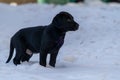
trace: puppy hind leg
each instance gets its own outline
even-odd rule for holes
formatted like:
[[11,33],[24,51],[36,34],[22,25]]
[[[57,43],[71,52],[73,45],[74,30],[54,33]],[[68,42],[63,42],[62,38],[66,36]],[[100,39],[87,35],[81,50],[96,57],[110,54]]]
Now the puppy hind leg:
[[29,61],[33,54],[33,52],[31,50],[27,49],[25,54],[26,56],[26,61]]
[[27,49],[25,53],[23,55],[21,60],[22,62],[27,61],[28,63],[33,54],[31,50]]
[[20,64],[21,55],[20,54],[17,50],[16,53],[16,54],[13,60],[13,63],[16,65]]
[[26,49],[26,54],[31,55],[33,54],[31,50],[30,49]]
[[25,50],[25,46],[19,41],[18,40],[16,47],[16,54],[13,60],[13,63],[16,65],[20,64],[21,59],[23,54],[24,54]]

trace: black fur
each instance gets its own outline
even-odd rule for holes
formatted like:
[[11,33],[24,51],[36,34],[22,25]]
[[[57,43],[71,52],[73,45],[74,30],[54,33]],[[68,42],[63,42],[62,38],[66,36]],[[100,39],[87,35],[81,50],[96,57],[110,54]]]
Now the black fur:
[[[50,58],[49,65],[53,66],[54,68],[55,66],[56,60],[58,53],[59,49],[60,49],[64,42],[65,35],[67,31],[73,31],[77,30],[79,26],[78,23],[75,22],[72,16],[72,15],[67,12],[61,12],[55,16],[51,24],[47,26],[41,26],[26,28],[20,30],[11,38],[10,47],[10,52],[8,60],[5,62],[8,63],[10,61],[13,55],[14,47],[16,50],[16,54],[13,60],[13,62],[15,65],[20,64],[21,60],[22,62],[25,61],[29,61],[29,60],[31,57],[33,53],[40,53],[40,58],[39,58],[40,60],[39,61],[40,65],[45,66],[46,66],[46,62],[47,54],[50,53]],[[32,53],[31,55],[27,54],[27,49],[31,51]]]

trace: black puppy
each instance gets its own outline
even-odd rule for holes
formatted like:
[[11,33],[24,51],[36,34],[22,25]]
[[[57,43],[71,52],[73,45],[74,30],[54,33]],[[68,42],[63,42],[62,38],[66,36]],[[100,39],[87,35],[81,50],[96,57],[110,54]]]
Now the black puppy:
[[10,61],[13,55],[14,47],[16,50],[16,54],[13,60],[13,62],[15,65],[20,64],[21,60],[22,62],[25,61],[29,61],[29,60],[31,57],[33,53],[40,53],[40,58],[39,58],[40,60],[39,61],[40,65],[45,66],[46,66],[46,62],[47,54],[50,53],[50,60],[49,65],[53,66],[54,68],[55,66],[56,60],[59,49],[60,49],[64,42],[65,35],[67,31],[74,31],[78,29],[79,28],[79,24],[75,22],[72,16],[72,15],[67,12],[61,12],[55,16],[51,24],[47,26],[41,26],[26,28],[20,30],[11,38],[10,47],[10,52],[8,60],[5,62],[8,63]]

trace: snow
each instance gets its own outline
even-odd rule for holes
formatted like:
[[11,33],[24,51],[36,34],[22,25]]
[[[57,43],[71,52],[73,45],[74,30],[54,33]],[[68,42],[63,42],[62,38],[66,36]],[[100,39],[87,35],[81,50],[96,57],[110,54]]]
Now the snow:
[[[12,6],[5,4],[1,3],[0,6],[0,80],[54,80],[120,80],[120,75],[119,77],[120,71],[120,41],[120,33],[119,35],[120,29],[120,18],[119,14],[120,12],[120,8],[119,4],[114,3],[112,4],[106,4],[100,3],[96,4],[69,4],[61,6],[62,5],[55,5],[49,4],[51,5],[43,4],[29,4],[17,6]],[[39,56],[40,55],[36,54],[31,58],[30,62],[25,62],[20,65],[16,66],[11,62],[7,64],[5,64],[6,59],[7,60],[9,52],[9,42],[12,35],[17,31],[22,28],[40,25],[46,25],[50,24],[53,18],[56,14],[60,12],[61,11],[66,11],[72,14],[77,22],[80,24],[80,29],[74,32],[68,32],[65,39],[65,43],[61,49],[60,48],[59,54],[57,59],[57,63],[55,68],[51,68],[50,66],[44,67],[40,66],[38,62],[39,60]]]

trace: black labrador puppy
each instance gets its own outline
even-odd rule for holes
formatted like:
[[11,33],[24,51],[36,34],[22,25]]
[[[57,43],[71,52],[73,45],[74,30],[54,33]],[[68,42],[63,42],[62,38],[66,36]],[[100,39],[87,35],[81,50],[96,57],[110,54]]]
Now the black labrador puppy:
[[79,28],[79,24],[75,22],[73,17],[72,16],[72,15],[67,12],[60,12],[60,13],[56,15],[53,19],[52,23],[50,25],[46,26],[41,26],[26,28],[20,30],[11,38],[10,47],[10,52],[8,60],[5,62],[8,63],[10,61],[13,55],[14,47],[16,50],[16,54],[13,60],[13,62],[15,65],[20,64],[21,60],[22,62],[25,61],[29,61],[29,60],[31,57],[33,53],[40,53],[39,64],[45,67],[46,67],[46,60],[48,52],[50,54],[50,58],[49,65],[55,67],[56,60],[59,50],[63,44],[64,43],[64,39],[67,31],[74,31],[78,29]]

